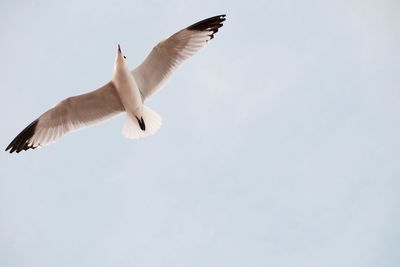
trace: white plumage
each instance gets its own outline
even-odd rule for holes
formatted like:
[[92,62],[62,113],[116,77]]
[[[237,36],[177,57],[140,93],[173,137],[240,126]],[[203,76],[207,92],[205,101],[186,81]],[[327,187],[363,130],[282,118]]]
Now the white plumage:
[[127,112],[123,133],[127,138],[138,138],[154,134],[161,127],[161,117],[154,111],[143,105],[144,101],[150,97],[153,93],[162,87],[173,72],[182,62],[196,53],[212,39],[225,20],[225,15],[220,15],[203,20],[177,32],[168,38],[158,43],[142,63],[130,72],[127,66],[126,59],[119,46],[114,68],[113,77],[111,81],[94,91],[77,96],[69,97],[47,111],[25,128],[9,145],[5,150],[11,153],[46,145],[54,142],[69,132],[110,118],[122,112]]

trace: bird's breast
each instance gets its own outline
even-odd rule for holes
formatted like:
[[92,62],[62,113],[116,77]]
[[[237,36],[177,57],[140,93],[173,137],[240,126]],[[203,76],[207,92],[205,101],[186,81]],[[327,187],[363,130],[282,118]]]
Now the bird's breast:
[[131,74],[126,75],[123,73],[116,73],[113,77],[113,82],[115,86],[120,97],[121,101],[124,106],[126,111],[129,111],[133,113],[138,109],[140,109],[143,103],[140,91],[138,87],[136,82]]

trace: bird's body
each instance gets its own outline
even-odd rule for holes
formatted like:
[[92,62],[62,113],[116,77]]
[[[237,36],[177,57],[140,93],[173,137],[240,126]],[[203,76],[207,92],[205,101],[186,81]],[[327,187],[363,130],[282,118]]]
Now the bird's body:
[[111,81],[94,91],[80,95],[66,98],[55,106],[44,113],[29,125],[19,134],[13,140],[6,149],[11,153],[31,149],[53,143],[67,133],[104,120],[126,111],[126,118],[122,133],[128,138],[138,138],[150,135],[158,131],[161,125],[161,117],[148,107],[144,105],[145,100],[162,87],[173,72],[183,61],[193,55],[209,42],[225,20],[225,15],[220,15],[203,20],[179,31],[156,45],[144,61],[133,70],[129,70],[125,57],[122,53],[119,45]]
[[128,116],[132,118],[138,118],[140,126],[144,127],[141,125],[143,116],[143,102],[141,94],[137,84],[127,65],[125,56],[123,56],[119,45],[118,48],[118,53],[115,60],[114,69],[112,78],[112,82],[114,85],[118,94],[122,104]]
[[115,86],[126,112],[135,116],[135,115],[141,117],[142,115],[142,107],[143,101],[138,87],[136,82],[134,78],[131,74],[129,69],[126,63],[122,58],[121,53],[118,53],[116,60],[112,77],[112,81]]

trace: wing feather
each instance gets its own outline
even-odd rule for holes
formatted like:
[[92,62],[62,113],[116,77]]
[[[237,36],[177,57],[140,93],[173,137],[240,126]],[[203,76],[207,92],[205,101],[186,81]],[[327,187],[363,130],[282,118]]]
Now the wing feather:
[[71,131],[94,124],[112,117],[125,110],[113,83],[110,82],[94,91],[84,94],[67,98],[60,102],[54,107],[47,111],[25,128],[21,133],[16,136],[6,149],[6,151],[10,150],[10,153],[16,152],[18,153],[23,150],[32,149],[52,143]]
[[158,43],[142,63],[131,72],[137,83],[144,100],[153,94],[156,90],[161,88],[173,72],[183,61],[192,56],[205,46],[209,40],[213,39],[214,35],[223,24],[225,20],[225,15],[219,15],[203,20],[177,32],[168,38]]

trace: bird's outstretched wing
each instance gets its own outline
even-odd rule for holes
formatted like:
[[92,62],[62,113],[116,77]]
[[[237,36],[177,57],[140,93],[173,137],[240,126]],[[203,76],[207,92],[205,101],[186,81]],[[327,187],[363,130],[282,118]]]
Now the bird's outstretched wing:
[[67,98],[43,114],[37,119],[30,124],[19,134],[13,140],[6,149],[6,151],[10,150],[10,153],[16,152],[18,153],[23,150],[32,149],[52,143],[67,133],[71,131],[105,120],[125,110],[120,100],[119,96],[113,83],[110,82],[94,91],[84,94]]
[[209,40],[213,39],[214,35],[223,24],[225,20],[225,15],[219,15],[203,20],[177,32],[168,38],[158,43],[152,50],[145,60],[136,68],[131,72],[135,79],[142,94],[143,100],[147,98],[158,89],[159,89],[177,67],[186,59],[192,56],[207,44]]

